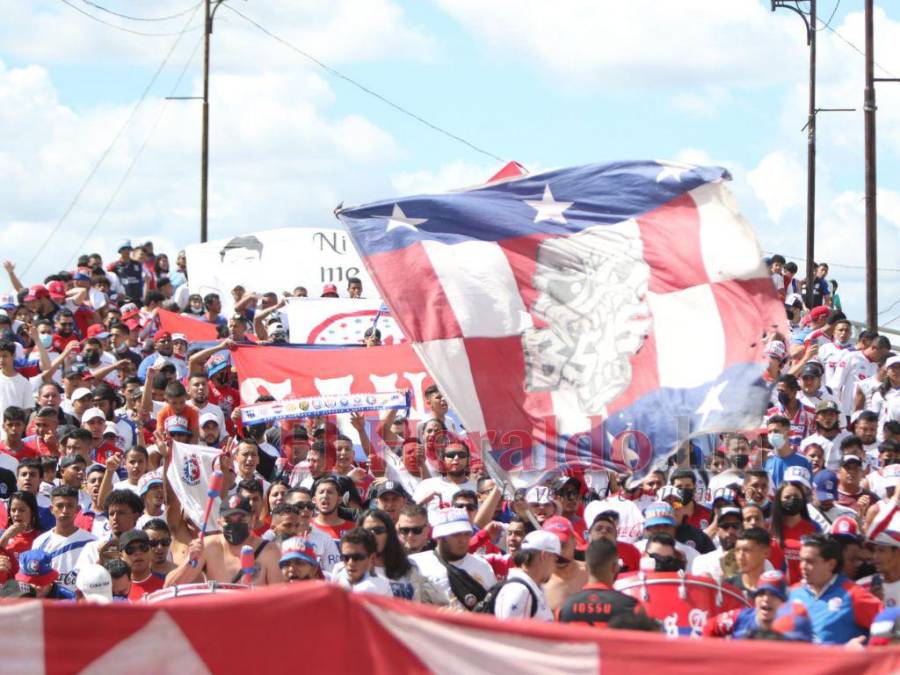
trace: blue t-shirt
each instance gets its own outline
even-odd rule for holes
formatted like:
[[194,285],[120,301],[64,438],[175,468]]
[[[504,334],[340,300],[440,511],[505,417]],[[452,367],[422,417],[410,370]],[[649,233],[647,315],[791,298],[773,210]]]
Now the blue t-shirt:
[[774,488],[781,484],[786,469],[791,466],[800,466],[806,469],[812,474],[811,464],[807,458],[796,452],[794,452],[784,458],[776,455],[771,456],[766,460],[765,467],[766,471],[769,475]]

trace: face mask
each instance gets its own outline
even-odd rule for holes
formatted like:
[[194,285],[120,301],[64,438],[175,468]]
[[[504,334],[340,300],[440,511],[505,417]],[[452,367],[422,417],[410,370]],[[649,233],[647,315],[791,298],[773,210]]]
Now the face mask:
[[684,569],[684,562],[679,558],[675,556],[662,555],[658,554],[652,554],[649,556],[656,561],[655,569],[659,572],[676,572]]
[[749,455],[739,454],[735,455],[733,459],[734,465],[737,469],[742,470],[749,464]]
[[114,347],[115,352],[119,354],[121,354],[127,351],[128,347],[127,342],[123,340],[124,341],[120,344]]
[[745,501],[746,505],[753,505],[757,506],[764,511],[768,508],[769,502],[768,498],[763,500],[764,501],[758,502],[751,499],[748,499]]
[[40,344],[45,348],[49,348],[52,344],[52,340],[53,338],[52,334],[40,334],[39,337]]
[[249,524],[242,522],[238,522],[236,523],[226,523],[222,529],[223,536],[228,543],[232,545],[240,545],[249,537],[250,533]]
[[695,490],[694,488],[684,488],[681,490],[684,503],[687,504],[693,501]]
[[769,433],[768,436],[769,443],[773,448],[777,450],[782,448],[785,444],[785,435],[778,433]]
[[781,501],[781,511],[787,515],[797,515],[801,513],[803,506],[803,500],[796,497],[791,497]]
[[789,395],[783,392],[779,392],[777,395],[777,399],[779,403],[782,407],[786,407],[790,403],[791,399],[790,399]]

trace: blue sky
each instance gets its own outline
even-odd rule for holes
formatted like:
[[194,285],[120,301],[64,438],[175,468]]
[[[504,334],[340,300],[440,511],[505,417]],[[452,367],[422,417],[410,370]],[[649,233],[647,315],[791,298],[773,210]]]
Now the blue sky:
[[[768,0],[654,2],[465,0],[284,2],[233,1],[234,6],[273,32],[426,119],[503,158],[516,159],[532,169],[634,158],[661,158],[724,164],[732,170],[738,203],[759,234],[764,251],[804,252],[806,53],[800,18],[784,10],[771,14]],[[338,202],[357,203],[409,192],[457,187],[485,179],[499,164],[425,127],[308,62],[223,7],[213,37],[210,234],[215,237],[285,225],[336,226],[330,211]],[[95,163],[121,126],[176,38],[135,36],[95,22],[58,0],[8,3],[0,39],[0,215],[7,255],[23,268],[46,239]],[[201,36],[193,30],[182,37],[149,96],[59,230],[26,275],[30,283],[66,264],[73,251],[90,248],[109,256],[122,237],[153,238],[171,252],[197,239],[200,107],[196,102],[163,102]],[[864,263],[862,112],[822,115],[819,122],[819,251],[843,286],[843,299],[854,318],[863,318],[862,270],[852,268]],[[884,84],[879,91],[880,266],[900,269],[900,191],[897,186],[900,145],[900,86]],[[831,31],[821,30],[819,106],[861,108],[864,60]],[[900,77],[900,7],[877,1],[876,60]],[[191,8],[194,0],[93,0],[110,9],[146,18]],[[862,48],[862,0],[842,0],[830,26]],[[158,24],[116,18],[81,0],[69,0],[77,8],[122,27],[151,32],[178,32],[190,15]],[[880,308],[885,309],[900,298],[900,273],[884,271],[880,277]],[[189,65],[179,95],[199,93],[200,52]],[[148,144],[103,219],[90,231],[143,142]],[[834,4],[820,0],[820,11],[827,19]],[[900,314],[900,304],[880,317],[884,321]]]

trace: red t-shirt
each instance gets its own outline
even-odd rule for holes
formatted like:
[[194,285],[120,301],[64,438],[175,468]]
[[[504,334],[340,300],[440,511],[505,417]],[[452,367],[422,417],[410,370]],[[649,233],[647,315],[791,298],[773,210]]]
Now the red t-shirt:
[[25,443],[17,450],[13,451],[7,446],[5,442],[0,442],[0,451],[13,457],[18,461],[29,458],[37,458],[41,455],[35,446]]
[[93,452],[93,461],[100,463],[105,465],[109,457],[117,453],[121,453],[121,449],[111,442],[105,441],[95,448]]
[[165,581],[157,575],[150,573],[147,578],[139,582],[132,581],[131,589],[128,596],[129,602],[140,602],[144,594],[154,592],[163,588]]
[[787,577],[788,585],[800,582],[802,578],[800,567],[799,554],[801,546],[800,540],[804,536],[818,533],[816,525],[809,521],[801,519],[798,524],[792,527],[785,526],[783,529],[784,549],[784,557],[787,564]]
[[694,502],[692,515],[689,517],[687,522],[691,525],[703,531],[712,521],[712,516],[710,510],[701,504]]
[[17,534],[8,541],[5,548],[8,555],[10,555],[17,561],[19,556],[22,552],[30,550],[34,541],[41,533],[37,528],[27,532]]
[[640,570],[640,565],[641,553],[639,549],[633,545],[627,542],[617,541],[616,545],[621,567],[618,573],[635,572]]

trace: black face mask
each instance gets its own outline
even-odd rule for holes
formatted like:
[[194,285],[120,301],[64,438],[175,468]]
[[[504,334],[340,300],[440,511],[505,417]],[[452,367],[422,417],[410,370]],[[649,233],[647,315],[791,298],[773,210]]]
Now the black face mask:
[[235,523],[226,523],[222,529],[223,536],[228,543],[232,545],[240,545],[245,541],[246,541],[250,534],[249,524],[244,522],[239,522]]
[[675,556],[662,555],[658,554],[651,554],[650,557],[654,559],[656,563],[655,571],[662,572],[674,572],[684,570],[684,562],[679,558]]
[[786,407],[791,401],[789,395],[783,392],[779,392],[777,395],[777,399],[779,403],[782,407]]
[[733,456],[734,466],[739,470],[743,470],[749,463],[749,455],[741,454]]
[[792,516],[800,514],[802,511],[804,503],[802,499],[795,497],[791,497],[783,500],[781,503],[781,510],[784,514]]
[[695,488],[684,488],[681,490],[684,503],[688,504],[693,501],[695,492]]

